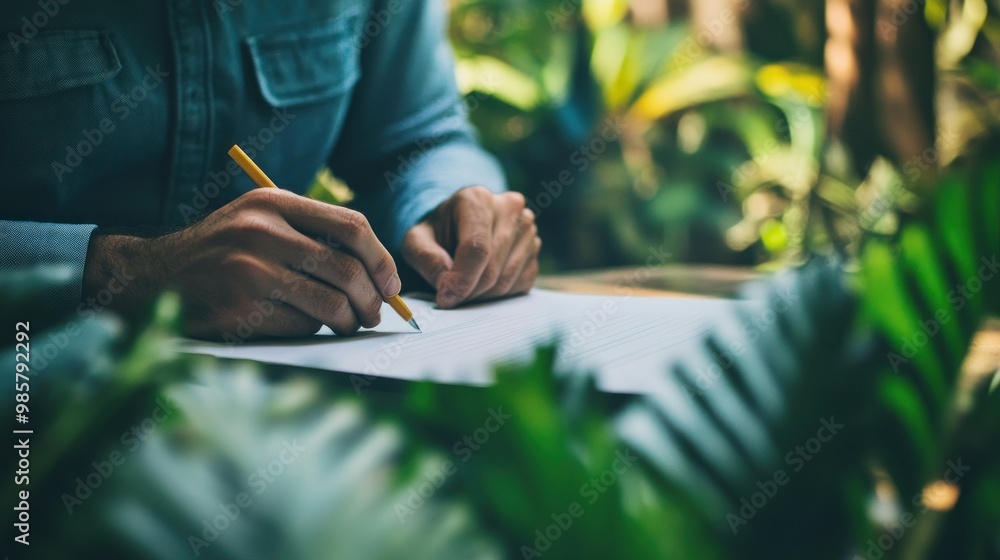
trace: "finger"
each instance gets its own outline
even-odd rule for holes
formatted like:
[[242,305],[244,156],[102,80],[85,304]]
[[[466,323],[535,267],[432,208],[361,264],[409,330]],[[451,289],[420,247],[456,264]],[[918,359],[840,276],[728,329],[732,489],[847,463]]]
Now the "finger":
[[342,246],[358,257],[382,295],[387,298],[397,295],[402,287],[393,258],[375,235],[364,215],[355,211],[306,198],[278,189],[258,189],[247,195],[255,194],[249,203],[266,207],[277,212],[295,229],[308,235],[316,235],[329,239],[330,243]]
[[513,293],[514,286],[518,283],[531,261],[537,260],[541,242],[537,235],[537,227],[532,223],[524,234],[520,237],[498,280],[493,288],[483,294],[482,298],[492,298],[504,296]]
[[443,274],[447,272],[453,265],[453,260],[446,250],[438,243],[432,226],[428,223],[422,223],[413,227],[406,235],[403,242],[402,253],[405,260],[412,267],[432,286],[437,286]]
[[489,260],[476,287],[468,299],[475,299],[493,289],[500,277],[512,255],[515,246],[523,232],[521,225],[525,202],[523,195],[519,193],[506,193],[493,197],[494,213],[493,242],[492,256]]
[[322,326],[322,322],[285,303],[287,289],[282,287],[282,274],[287,270],[277,263],[255,256],[243,254],[229,256],[220,263],[220,269],[227,275],[240,280],[229,291],[211,294],[196,291],[188,294],[190,305],[204,310],[194,315],[202,318],[189,324],[189,329],[198,336],[221,337],[228,341],[243,341],[272,336],[304,336],[313,334]]
[[285,291],[285,301],[289,304],[307,315],[321,322],[339,336],[348,336],[356,333],[360,326],[360,322],[346,294],[314,279],[302,276],[296,285],[296,289]]
[[259,329],[254,330],[247,340],[269,337],[303,337],[313,335],[321,328],[322,322],[304,313],[296,308],[278,301],[274,303],[275,311],[262,324]]
[[230,344],[270,337],[302,337],[314,334],[323,326],[321,322],[282,302],[263,298],[257,302],[256,306],[251,303],[235,309],[215,309],[210,315],[191,319],[185,326],[185,333],[192,337],[213,340],[220,340]]
[[454,210],[454,219],[457,224],[458,241],[455,253],[454,263],[450,270],[443,275],[438,288],[437,304],[445,308],[453,307],[467,299],[477,285],[484,269],[491,256],[493,219],[492,193],[483,187],[473,187],[461,191]]
[[370,328],[378,325],[381,321],[382,296],[370,277],[363,263],[355,257],[318,241],[299,235],[295,241],[296,251],[286,254],[286,264],[292,272],[318,280],[345,294],[361,325]]
[[[504,295],[524,294],[529,292],[533,286],[538,274],[539,268],[538,258],[532,258],[528,263],[526,267],[521,273],[519,278],[509,292]],[[541,240],[536,237],[536,244],[540,249]]]

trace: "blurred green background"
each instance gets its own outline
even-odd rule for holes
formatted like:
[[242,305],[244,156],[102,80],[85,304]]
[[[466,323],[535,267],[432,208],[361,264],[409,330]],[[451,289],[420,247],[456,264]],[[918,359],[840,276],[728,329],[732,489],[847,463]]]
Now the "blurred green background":
[[[938,110],[932,139],[907,158],[851,154],[836,142],[844,139],[826,108],[858,100],[851,89],[830,83],[828,71],[851,62],[835,45],[837,27],[861,24],[835,18],[849,2],[747,0],[453,0],[450,33],[458,58],[457,77],[485,146],[502,160],[512,188],[523,192],[540,217],[546,271],[641,264],[652,247],[664,246],[678,262],[752,265],[797,262],[809,251],[854,253],[865,233],[892,233],[897,226],[894,211],[914,204],[902,183],[955,158],[969,139],[996,125],[999,76],[996,63],[997,9],[981,1],[882,2],[890,26],[923,16],[939,42],[936,56],[920,56],[934,44],[931,34],[899,47],[914,66],[924,65],[931,79],[906,83],[918,105],[933,97]],[[883,24],[869,26],[876,44],[886,44],[892,31]],[[881,60],[875,52],[862,63]]]

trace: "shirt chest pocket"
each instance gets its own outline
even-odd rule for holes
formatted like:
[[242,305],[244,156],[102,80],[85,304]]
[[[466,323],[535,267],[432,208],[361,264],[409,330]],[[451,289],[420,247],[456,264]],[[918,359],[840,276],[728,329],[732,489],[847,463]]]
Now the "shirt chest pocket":
[[108,33],[90,30],[43,30],[29,40],[0,44],[0,130],[4,130],[5,140],[0,143],[4,154],[0,159],[0,175],[6,179],[5,196],[19,217],[35,219],[82,220],[81,214],[93,211],[97,195],[83,201],[80,187],[90,184],[97,175],[104,174],[115,159],[114,135],[109,133],[119,121],[111,121],[107,101],[115,90],[115,78],[120,75],[123,65]]
[[246,39],[261,94],[266,102],[275,108],[316,103],[345,95],[350,91],[359,78],[359,50],[355,32],[360,14],[355,10],[331,20],[283,31],[258,35]]
[[78,87],[96,84],[114,77],[123,68],[107,33],[95,31],[62,30],[58,31],[43,31],[31,39],[15,44],[0,44],[0,100],[7,101],[27,99]]
[[293,120],[287,126],[281,125],[280,141],[275,142],[281,149],[266,149],[254,157],[262,167],[272,170],[284,187],[294,190],[304,189],[313,182],[315,172],[324,166],[337,143],[346,120],[352,92],[361,75],[357,32],[361,11],[352,9],[349,13],[341,14],[334,19],[254,36],[246,39],[252,66],[265,105],[259,122],[250,123],[245,131],[252,136],[267,136],[259,144],[273,136],[267,128],[259,129],[253,128],[265,122]]

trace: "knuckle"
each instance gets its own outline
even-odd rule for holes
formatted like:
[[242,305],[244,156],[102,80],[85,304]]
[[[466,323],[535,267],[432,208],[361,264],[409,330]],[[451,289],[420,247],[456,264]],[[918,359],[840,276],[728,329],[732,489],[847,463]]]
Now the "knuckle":
[[243,236],[253,237],[273,235],[277,229],[274,223],[265,214],[257,212],[244,212],[236,218],[232,226],[236,234]]
[[344,281],[349,284],[352,284],[360,280],[365,273],[364,265],[358,260],[352,257],[346,257],[341,265],[340,270]]
[[490,243],[483,237],[476,236],[470,239],[465,242],[463,247],[464,253],[467,258],[477,262],[485,260],[490,256]]
[[345,210],[345,233],[350,238],[357,239],[366,233],[371,230],[370,224],[367,218],[360,212],[353,210]]
[[525,209],[526,200],[523,194],[519,192],[508,192],[503,195],[504,198],[508,203],[512,209],[519,212]]
[[348,319],[353,320],[353,312],[348,299],[343,293],[336,292],[329,297],[325,307],[329,310],[330,317],[336,322],[344,322]]
[[394,260],[388,255],[384,255],[375,261],[372,272],[373,277],[379,277],[390,276],[397,272]]
[[278,203],[281,196],[281,190],[270,188],[255,188],[243,195],[240,199],[245,201],[248,205],[255,206],[261,206],[268,207]]
[[224,269],[234,278],[244,278],[252,280],[263,274],[264,270],[263,263],[252,255],[246,253],[236,252],[224,258],[221,264]]
[[492,197],[492,192],[484,186],[474,186],[462,190],[459,192],[466,197],[472,199],[481,200]]

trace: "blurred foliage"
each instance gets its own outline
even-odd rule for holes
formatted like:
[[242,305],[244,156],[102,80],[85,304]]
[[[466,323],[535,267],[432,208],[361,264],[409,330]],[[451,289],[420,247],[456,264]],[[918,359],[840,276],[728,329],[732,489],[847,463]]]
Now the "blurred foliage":
[[[717,321],[712,331],[665,368],[642,397],[599,394],[588,375],[556,375],[552,349],[540,348],[533,363],[501,368],[493,387],[471,388],[422,383],[384,394],[344,376],[174,353],[171,339],[180,326],[177,299],[166,295],[152,313],[149,327],[131,336],[111,317],[97,316],[32,376],[32,424],[38,428],[32,451],[32,558],[374,558],[918,558],[999,558],[998,381],[962,388],[957,375],[973,334],[985,318],[1000,311],[1000,293],[980,269],[980,256],[1000,253],[1000,229],[993,215],[1000,193],[1000,165],[982,148],[945,171],[934,194],[897,234],[866,242],[857,274],[846,273],[840,263],[821,259],[747,288],[748,302]],[[31,313],[47,330],[33,334],[33,345],[67,333],[56,310]],[[735,332],[764,317],[769,325],[734,349]],[[0,320],[12,321],[18,310],[5,291],[0,297]],[[46,282],[23,283],[19,294],[44,293]],[[958,285],[967,286],[961,308],[949,301]],[[15,488],[9,479],[2,493],[10,504]],[[12,387],[6,386],[0,397],[12,401]],[[13,348],[0,357],[13,364]],[[924,325],[938,321],[934,335]]]
[[[998,127],[998,7],[979,0],[948,4],[943,0],[920,3],[936,34],[940,85],[938,146],[912,161],[877,161],[868,173],[852,174],[842,145],[830,141],[824,117],[831,100],[824,69],[824,3],[775,0],[705,2],[707,17],[691,18],[695,3],[610,0],[453,0],[451,34],[458,57],[458,78],[486,146],[503,160],[513,188],[523,191],[539,212],[547,265],[559,269],[642,263],[651,247],[666,246],[678,261],[747,264],[795,262],[814,252],[837,252],[853,258],[866,234],[893,232],[898,224],[897,209],[912,210],[917,199],[902,186],[961,152],[969,140]],[[915,11],[906,4],[870,31],[878,39]],[[738,37],[737,49],[723,43],[729,34]]]

